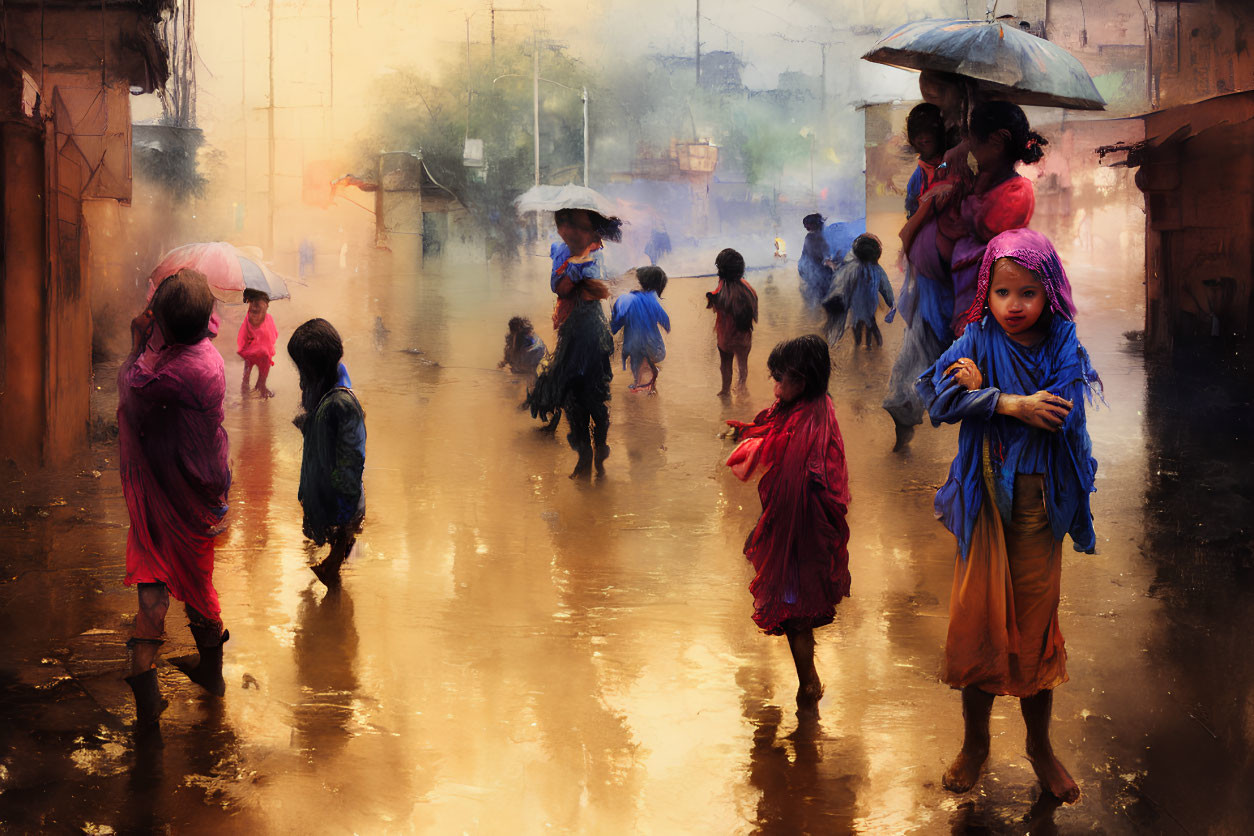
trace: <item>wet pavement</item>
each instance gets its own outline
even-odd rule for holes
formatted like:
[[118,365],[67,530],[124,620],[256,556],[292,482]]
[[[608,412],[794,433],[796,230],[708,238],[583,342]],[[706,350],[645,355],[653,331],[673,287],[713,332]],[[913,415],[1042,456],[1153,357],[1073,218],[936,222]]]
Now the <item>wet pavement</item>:
[[[518,410],[525,384],[496,368],[508,316],[528,313],[549,342],[547,261],[399,270],[399,256],[358,272],[317,276],[290,301],[271,306],[282,340],[307,316],[326,315],[346,336],[346,361],[368,418],[367,523],[339,593],[327,593],[309,571],[296,497],[300,452],[295,371],[282,352],[271,378],[274,400],[240,397],[238,357],[229,356],[227,420],[235,477],[230,531],[220,540],[216,578],[231,639],[225,650],[226,698],[209,698],[164,664],[159,678],[170,701],[160,745],[134,745],[123,645],[134,616],[135,592],[122,586],[126,519],[112,442],[99,440],[79,471],[8,486],[0,531],[0,824],[10,832],[629,833],[1242,833],[1254,814],[1254,668],[1247,638],[1253,633],[1248,394],[1205,358],[1183,369],[1146,369],[1134,332],[1142,318],[1134,266],[1069,263],[1082,315],[1080,333],[1105,381],[1107,407],[1090,414],[1098,468],[1096,556],[1065,550],[1061,618],[1072,680],[1056,691],[1054,742],[1085,794],[1079,805],[1057,809],[1043,798],[1023,753],[1023,727],[1013,700],[995,703],[993,755],[978,789],[962,797],[945,792],[938,781],[962,734],[958,696],[937,681],[953,567],[954,541],[932,517],[931,502],[956,447],[956,428],[921,429],[908,455],[892,455],[892,425],[879,406],[902,328],[889,324],[881,351],[837,347],[832,389],[850,460],[853,595],[819,634],[818,667],[827,687],[817,721],[795,715],[796,680],[785,641],[756,633],[741,546],[759,511],[755,490],[726,472],[722,419],[747,419],[770,401],[765,357],[776,340],[813,329],[799,302],[794,265],[750,274],[762,301],[748,394],[720,403],[712,323],[702,296],[714,280],[673,278],[663,299],[674,323],[656,397],[631,395],[616,360],[607,478],[591,485],[568,480],[574,454]],[[166,657],[193,650],[179,608],[171,608]],[[109,416],[115,365],[100,365],[96,412]],[[243,309],[233,310],[218,342],[229,351]]]

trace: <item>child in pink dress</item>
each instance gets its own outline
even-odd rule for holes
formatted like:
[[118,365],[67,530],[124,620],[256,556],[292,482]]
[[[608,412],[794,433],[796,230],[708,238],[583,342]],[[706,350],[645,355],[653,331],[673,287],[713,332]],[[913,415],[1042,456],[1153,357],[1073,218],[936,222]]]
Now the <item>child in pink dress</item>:
[[275,393],[267,388],[266,383],[270,369],[274,364],[277,340],[277,329],[272,317],[268,313],[269,297],[263,292],[249,289],[244,291],[244,299],[248,304],[248,313],[238,332],[237,341],[237,352],[244,361],[242,389],[248,391],[252,367],[256,365],[258,372],[256,391],[263,397],[272,397]]

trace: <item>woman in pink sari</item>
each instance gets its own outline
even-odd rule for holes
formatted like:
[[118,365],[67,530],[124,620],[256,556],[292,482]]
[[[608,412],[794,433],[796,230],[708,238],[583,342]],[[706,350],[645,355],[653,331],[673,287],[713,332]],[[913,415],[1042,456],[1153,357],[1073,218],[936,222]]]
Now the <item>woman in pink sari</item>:
[[[221,674],[222,644],[228,636],[222,624],[217,593],[213,586],[214,538],[223,528],[230,477],[227,435],[222,426],[225,376],[223,359],[207,336],[214,299],[202,274],[185,269],[166,279],[152,296],[150,307],[132,321],[132,349],[118,373],[120,474],[131,523],[127,543],[126,585],[138,585],[139,611],[131,641],[131,676],[126,678],[135,695],[139,730],[154,725],[166,705],[158,690],[154,661],[165,636],[165,618],[171,594],[184,603],[199,655],[171,661],[199,685],[220,696],[226,688]],[[154,331],[160,332],[162,347],[155,351],[149,344]]]

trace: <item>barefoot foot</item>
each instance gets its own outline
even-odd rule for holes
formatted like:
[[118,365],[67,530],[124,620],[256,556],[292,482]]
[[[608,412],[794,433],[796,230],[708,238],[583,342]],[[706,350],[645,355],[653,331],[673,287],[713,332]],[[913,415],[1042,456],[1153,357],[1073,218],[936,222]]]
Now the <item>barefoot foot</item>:
[[1081,792],[1075,781],[1051,750],[1041,751],[1028,751],[1028,759],[1043,788],[1065,804],[1072,804],[1079,800]]
[[943,786],[948,790],[955,793],[965,793],[972,789],[979,779],[981,773],[988,756],[988,750],[987,745],[981,748],[964,746],[957,757],[944,774],[942,781]]
[[340,561],[333,562],[326,558],[322,562],[310,566],[311,570],[319,580],[329,589],[338,587],[340,583]]
[[896,423],[895,426],[895,442],[892,452],[900,452],[908,446],[915,432],[914,425]]
[[803,684],[799,688],[796,697],[799,711],[817,711],[818,705],[824,693],[824,688],[821,682],[817,681]]

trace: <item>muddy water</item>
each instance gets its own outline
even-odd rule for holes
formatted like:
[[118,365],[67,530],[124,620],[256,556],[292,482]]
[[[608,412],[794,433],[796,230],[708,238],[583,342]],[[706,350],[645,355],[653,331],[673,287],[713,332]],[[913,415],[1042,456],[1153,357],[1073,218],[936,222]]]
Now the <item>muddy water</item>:
[[[1071,681],[1056,692],[1055,744],[1086,795],[1073,809],[1044,804],[1022,751],[1022,725],[1012,700],[995,705],[993,757],[978,791],[955,798],[938,781],[961,736],[957,696],[936,681],[953,569],[953,541],[931,516],[931,500],[957,445],[955,428],[921,429],[908,455],[891,454],[892,426],[879,406],[902,326],[886,325],[883,350],[836,348],[832,390],[850,458],[853,595],[819,636],[818,666],[827,688],[818,721],[800,722],[794,712],[795,677],[785,643],[755,632],[741,546],[759,511],[755,490],[725,472],[721,420],[750,417],[769,402],[768,347],[816,325],[800,306],[794,265],[750,274],[762,307],[747,395],[720,403],[711,316],[703,307],[712,280],[673,278],[663,301],[674,323],[656,397],[628,394],[621,370],[614,380],[607,478],[591,485],[567,480],[575,455],[518,410],[524,383],[496,369],[508,316],[527,313],[551,346],[546,260],[406,269],[399,254],[354,271],[321,275],[272,308],[282,340],[307,316],[327,316],[345,336],[346,362],[368,417],[367,522],[339,593],[328,594],[309,572],[296,498],[301,436],[289,423],[299,399],[295,371],[282,352],[271,378],[273,401],[240,396],[231,342],[243,310],[230,312],[219,346],[229,354],[227,422],[235,471],[231,530],[220,540],[216,579],[228,628],[225,700],[206,699],[166,668],[163,747],[135,747],[125,730],[130,698],[120,677],[134,593],[121,586],[126,515],[117,481],[115,447],[101,443],[81,470],[46,487],[66,504],[13,506],[0,533],[7,545],[1,621],[14,639],[4,653],[0,820],[17,829],[315,832],[967,832],[1201,832],[1234,828],[1251,811],[1236,782],[1249,771],[1253,717],[1198,688],[1182,704],[1178,684],[1223,658],[1211,639],[1229,630],[1207,611],[1208,586],[1191,606],[1201,629],[1172,631],[1179,607],[1160,594],[1162,561],[1148,494],[1146,369],[1124,332],[1139,327],[1139,288],[1128,260],[1078,256],[1072,268],[1084,317],[1080,333],[1105,381],[1107,406],[1090,417],[1098,460],[1098,555],[1065,554],[1062,615]],[[1190,750],[1218,750],[1232,767],[1191,780]],[[172,608],[169,656],[189,649],[190,639]],[[1252,676],[1247,663],[1231,685],[1248,701]],[[107,412],[112,368],[100,368],[100,400]]]

